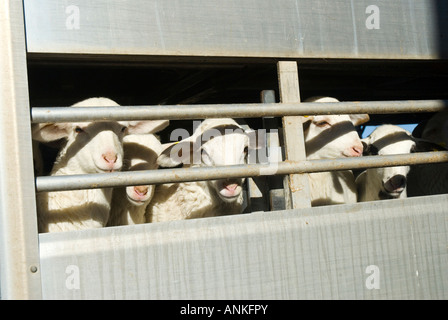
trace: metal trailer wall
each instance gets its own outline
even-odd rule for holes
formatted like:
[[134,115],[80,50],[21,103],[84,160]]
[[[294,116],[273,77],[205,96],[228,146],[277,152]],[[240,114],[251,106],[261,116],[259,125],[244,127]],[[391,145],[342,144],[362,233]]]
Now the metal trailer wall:
[[[24,0],[25,19],[21,2],[9,0],[2,3],[0,19],[1,31],[8,44],[0,50],[1,110],[0,144],[6,161],[1,164],[0,286],[2,298],[89,299],[159,299],[295,299],[300,298],[349,299],[447,299],[448,281],[444,268],[447,264],[447,221],[444,211],[448,203],[446,195],[270,212],[263,212],[233,216],[99,229],[55,234],[37,234],[36,214],[31,158],[30,114],[27,87],[25,53],[50,57],[78,55],[85,59],[103,59],[105,55],[192,56],[201,57],[308,58],[437,59],[446,56],[446,47],[438,40],[444,33],[439,16],[447,12],[447,6],[436,1],[376,2],[381,14],[381,28],[367,28],[367,1],[284,1],[281,6],[272,1],[214,2],[192,1],[78,1],[76,5],[64,0],[35,2]],[[300,102],[300,97],[283,96],[282,103]],[[296,69],[283,79],[298,77]],[[370,165],[378,164],[385,159],[372,159]],[[446,160],[446,153],[439,153],[439,160]],[[26,50],[23,24],[26,23]],[[9,148],[12,144],[17,149],[14,153]],[[328,25],[329,20],[338,25]]]
[[448,202],[446,195],[332,206],[306,209],[256,213],[233,216],[109,228],[76,232],[39,235],[44,299],[309,299],[446,299],[448,295],[447,251],[448,235],[446,209]]

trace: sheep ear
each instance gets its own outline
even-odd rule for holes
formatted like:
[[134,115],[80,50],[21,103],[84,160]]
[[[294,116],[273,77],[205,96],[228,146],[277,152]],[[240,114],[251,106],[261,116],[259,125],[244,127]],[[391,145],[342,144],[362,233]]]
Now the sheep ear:
[[314,118],[314,116],[309,116],[308,115],[300,117],[302,118],[302,123],[307,123],[305,122],[312,121]]
[[417,138],[421,138],[426,125],[428,121],[429,120],[425,120],[417,125],[412,132],[412,136]]
[[439,151],[447,151],[446,147],[428,140],[418,138],[414,138],[416,145],[415,149],[412,151],[416,152],[420,152]]
[[370,119],[369,115],[367,114],[351,114],[349,115],[351,120],[355,127],[356,126],[357,126],[365,123],[369,121]]
[[174,167],[178,166],[182,164],[192,164],[193,146],[193,142],[189,141],[183,141],[179,142],[173,143],[166,148],[162,151],[157,159],[158,165],[162,167]]
[[32,129],[32,136],[34,140],[41,142],[50,142],[58,140],[63,138],[67,138],[72,127],[72,125],[68,123],[41,123],[39,124],[33,124]]
[[131,134],[136,134],[155,133],[160,131],[166,128],[169,124],[169,120],[149,120],[147,121],[129,121],[128,126],[128,132]]

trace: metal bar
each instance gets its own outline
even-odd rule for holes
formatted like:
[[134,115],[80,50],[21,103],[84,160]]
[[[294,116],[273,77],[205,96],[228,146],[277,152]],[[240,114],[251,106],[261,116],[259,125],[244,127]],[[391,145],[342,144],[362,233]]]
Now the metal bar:
[[407,100],[403,101],[370,101],[327,103],[304,102],[300,103],[256,104],[226,104],[224,108],[217,104],[199,105],[128,106],[112,107],[75,108],[65,107],[32,107],[31,112],[31,119],[33,123],[56,122],[74,122],[104,120],[159,120],[163,119],[178,120],[214,118],[228,117],[237,118],[272,117],[327,114],[351,114],[364,113],[375,114],[408,113],[439,112],[448,108],[448,100]]
[[[263,117],[263,126],[267,131],[267,146],[270,162],[282,162],[282,153],[280,145],[280,138],[278,129],[280,126],[278,118],[270,117]],[[271,211],[285,210],[286,208],[285,198],[283,186],[283,176],[269,176],[267,179],[269,194],[269,207]],[[262,91],[262,103],[275,103],[275,91],[271,90]]]
[[[251,177],[247,179],[247,199],[248,204],[244,212],[269,211],[268,201],[268,193],[269,191],[267,183],[267,178],[263,176],[264,177]],[[261,102],[264,103],[266,102],[265,98],[273,93],[273,91],[267,94],[268,91],[261,91]],[[264,154],[269,154],[267,151],[267,145],[264,144],[262,145],[257,142],[257,147],[264,150]],[[256,152],[255,157],[256,163],[259,163],[258,155]],[[249,129],[249,127],[246,123],[243,127],[246,131],[246,128]],[[275,100],[271,100],[270,102],[275,103]]]
[[313,160],[307,161],[289,161],[267,164],[257,164],[211,167],[198,167],[188,168],[139,171],[127,172],[117,172],[98,174],[36,177],[36,192],[45,192],[69,190],[103,188],[133,185],[160,184],[176,182],[198,181],[231,178],[310,173],[317,172],[372,168],[435,163],[448,161],[448,151],[440,151],[438,152],[430,152],[383,156],[369,156],[353,158]]
[[30,121],[27,70],[23,9],[22,1],[12,0],[0,1],[0,37],[1,41],[0,50],[0,152],[2,159],[0,163],[0,277],[1,288],[0,295],[2,299],[40,299],[42,295],[40,272],[36,210]]

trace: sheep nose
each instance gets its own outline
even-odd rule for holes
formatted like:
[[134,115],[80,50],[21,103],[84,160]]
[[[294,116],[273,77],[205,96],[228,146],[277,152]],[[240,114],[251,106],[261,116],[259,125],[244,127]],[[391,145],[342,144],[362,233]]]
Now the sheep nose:
[[133,188],[138,195],[142,196],[146,195],[148,192],[148,187],[146,186],[137,186]]
[[401,189],[405,187],[406,185],[406,177],[403,175],[399,174],[394,176],[389,180],[394,190]]
[[112,164],[116,162],[118,158],[116,153],[114,152],[107,152],[102,155],[104,160],[108,163]]
[[352,154],[354,157],[358,157],[362,156],[363,150],[363,148],[358,146],[353,146],[351,152],[352,150]]
[[231,184],[225,185],[225,188],[230,191],[235,191],[235,190],[238,186],[238,184],[235,183]]

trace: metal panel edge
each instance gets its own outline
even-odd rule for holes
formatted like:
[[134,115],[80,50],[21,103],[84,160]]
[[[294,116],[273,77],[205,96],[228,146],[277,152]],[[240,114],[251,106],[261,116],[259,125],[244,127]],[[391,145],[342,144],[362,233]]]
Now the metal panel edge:
[[26,50],[22,1],[7,0],[0,3],[0,34],[2,41],[0,48],[0,153],[2,157],[0,164],[0,247],[1,299],[41,299],[41,288],[39,262],[36,209],[31,134],[26,57]]

